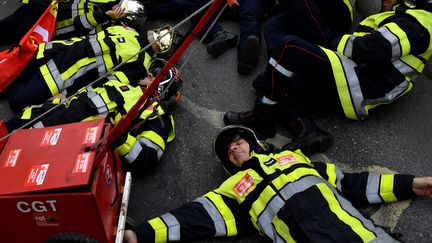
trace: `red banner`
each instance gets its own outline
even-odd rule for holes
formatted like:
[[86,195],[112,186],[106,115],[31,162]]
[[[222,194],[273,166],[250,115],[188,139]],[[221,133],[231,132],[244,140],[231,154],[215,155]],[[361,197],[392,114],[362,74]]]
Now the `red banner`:
[[58,9],[58,1],[53,1],[31,29],[26,34],[20,41],[18,46],[12,47],[11,49],[0,52],[0,93],[15,79],[28,63],[30,61],[37,49],[38,43],[47,42],[51,39],[55,31],[56,18]]

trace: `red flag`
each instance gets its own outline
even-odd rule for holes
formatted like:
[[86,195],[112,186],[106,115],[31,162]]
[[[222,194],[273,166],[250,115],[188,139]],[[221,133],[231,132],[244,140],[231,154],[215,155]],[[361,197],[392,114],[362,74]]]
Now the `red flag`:
[[20,41],[18,46],[12,47],[11,49],[0,52],[0,93],[15,79],[28,63],[30,61],[37,49],[38,43],[47,42],[51,39],[55,31],[56,18],[58,9],[58,2],[54,0],[45,11],[35,24]]

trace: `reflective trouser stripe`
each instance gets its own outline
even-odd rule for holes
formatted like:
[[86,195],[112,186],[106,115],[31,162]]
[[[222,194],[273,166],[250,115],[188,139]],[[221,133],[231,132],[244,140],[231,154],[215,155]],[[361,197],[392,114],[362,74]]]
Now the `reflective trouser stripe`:
[[388,27],[389,26],[385,26],[378,28],[377,31],[380,32],[383,37],[388,41],[391,46],[391,50],[392,56],[391,60],[393,61],[401,57],[402,52],[402,48],[399,42],[399,40],[398,36],[391,31]]
[[[60,90],[57,84],[57,78],[61,78],[59,73],[53,61],[51,60],[49,60],[46,64],[40,67],[40,72],[42,75],[44,80],[50,91],[53,96],[59,93],[61,91]],[[50,67],[50,66],[54,65],[54,68]]]
[[393,192],[394,179],[394,175],[392,174],[383,174],[385,175],[381,175],[380,190],[380,194],[385,203],[391,202],[393,202],[397,201],[397,199]]
[[337,51],[347,57],[352,57],[353,47],[353,43],[357,36],[346,34],[345,36],[344,34],[339,42]]
[[351,21],[355,20],[354,19],[354,15],[353,6],[351,4],[350,0],[343,0],[343,1],[348,8],[350,13]]
[[175,216],[169,213],[168,213],[161,215],[162,220],[163,220],[168,228],[168,241],[179,241],[181,236],[180,225],[180,224]]
[[325,52],[329,59],[331,64],[333,73],[337,88],[338,93],[343,109],[344,113],[347,118],[354,119],[358,120],[367,117],[367,112],[363,110],[362,103],[364,99],[360,88],[359,81],[354,69],[357,65],[351,60],[339,54],[325,48],[321,48]]
[[117,149],[119,153],[120,156],[122,156],[126,154],[130,151],[134,144],[136,140],[137,139],[128,133],[127,136],[126,141],[124,143],[117,147]]
[[364,242],[368,242],[376,238],[375,234],[363,226],[361,221],[347,213],[342,207],[337,199],[333,193],[327,185],[321,183],[316,185],[317,186],[328,203],[330,209],[337,217],[351,228]]
[[294,73],[286,69],[278,63],[275,59],[271,58],[269,60],[269,64],[272,66],[278,71],[282,74],[287,77],[292,77]]
[[215,230],[215,236],[225,236],[227,235],[227,231],[223,217],[216,207],[213,203],[212,201],[205,197],[200,197],[194,200],[194,201],[202,204],[204,208],[212,219],[214,224]]
[[163,243],[168,241],[168,236],[167,227],[161,218],[158,218],[160,217],[149,220],[148,222],[151,226],[153,229],[155,233],[155,243]]

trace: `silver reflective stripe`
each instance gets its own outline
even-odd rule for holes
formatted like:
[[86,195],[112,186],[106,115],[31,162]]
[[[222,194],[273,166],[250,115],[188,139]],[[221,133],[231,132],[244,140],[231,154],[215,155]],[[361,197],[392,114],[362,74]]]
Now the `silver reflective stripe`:
[[400,84],[387,93],[386,93],[384,97],[376,99],[368,99],[364,101],[364,104],[367,105],[375,104],[388,103],[388,102],[393,100],[396,98],[402,93],[409,88],[409,84],[410,85],[408,81],[405,81]]
[[347,41],[345,46],[344,55],[348,57],[352,57],[353,47],[353,43],[355,38],[357,38],[357,36],[350,36],[347,40]]
[[53,44],[50,40],[49,42],[46,42],[45,45],[45,50],[49,50],[53,48]]
[[38,122],[33,125],[33,128],[44,128],[45,127],[41,121]]
[[163,214],[161,217],[166,224],[168,228],[168,241],[180,241],[180,224],[176,218],[176,217],[169,213],[165,213],[167,214]]
[[97,39],[96,37],[88,39],[92,47],[95,57],[99,75],[101,76],[106,73],[105,64],[103,58],[103,53],[100,44]]
[[269,64],[271,65],[278,71],[284,75],[288,77],[292,77],[293,76],[293,72],[290,71],[286,69],[277,63],[275,59],[271,58],[269,60]]
[[60,93],[63,90],[64,82],[58,69],[56,65],[52,59],[51,59],[46,63],[47,67],[51,74],[59,90]]
[[370,172],[368,176],[366,188],[366,196],[368,200],[368,202],[372,204],[381,203],[382,201],[379,195],[380,175],[376,173]]
[[104,114],[104,113],[108,112],[108,109],[103,99],[100,95],[93,95],[95,96],[91,95],[96,93],[90,92],[88,92],[87,95],[96,107],[98,109],[98,113],[100,114]]
[[385,26],[378,28],[377,31],[380,32],[383,37],[390,42],[392,50],[392,61],[397,59],[401,57],[402,49],[401,45],[400,47],[399,37],[394,34]]
[[96,68],[96,66],[99,70],[99,64],[97,63],[92,63],[90,64],[79,68],[76,73],[72,75],[69,79],[65,80],[60,89],[60,86],[59,89],[62,90],[63,90],[73,85],[73,84],[75,80],[76,79],[80,77],[85,73],[92,69]]
[[145,137],[140,137],[139,140],[140,143],[146,146],[154,149],[157,153],[158,159],[160,160],[163,154],[163,151],[159,146],[149,139]]
[[224,220],[222,216],[215,206],[208,198],[204,197],[200,197],[194,200],[194,201],[202,204],[204,208],[212,219],[214,223],[214,226],[216,231],[215,236],[226,236],[227,234],[226,225]]
[[70,26],[59,29],[56,30],[54,35],[58,35],[72,32],[75,30],[74,26],[72,26],[74,25]]
[[72,19],[73,19],[78,16],[78,10],[79,2],[82,0],[74,0],[73,4],[71,6],[71,13]]
[[370,242],[381,242],[385,243],[390,242],[397,242],[382,229],[378,227],[375,226],[371,220],[365,218],[357,209],[352,206],[352,204],[338,193],[335,188],[334,188],[326,181],[324,181],[325,185],[326,183],[329,189],[330,188],[338,200],[342,209],[344,209],[347,213],[361,221],[364,227],[371,231],[375,233],[377,237],[372,241]]
[[396,69],[400,72],[405,75],[417,75],[418,73],[417,71],[410,66],[404,62],[400,60],[397,60],[392,63]]
[[79,16],[80,21],[84,27],[84,28],[88,29],[92,29],[93,27],[88,21],[86,15],[87,14],[83,14]]
[[280,196],[275,196],[268,204],[264,211],[261,214],[258,219],[258,224],[263,232],[269,237],[272,239],[276,239],[277,235],[274,229],[273,230],[272,222],[275,217],[277,213],[285,204],[285,203],[281,198]]
[[129,163],[133,163],[136,159],[142,150],[143,149],[140,143],[139,142],[135,142],[130,150],[124,157],[127,161]]
[[341,182],[344,177],[344,175],[340,168],[336,166],[336,174],[337,176],[336,185],[340,192],[341,190],[342,192],[342,186]]
[[350,92],[354,106],[354,110],[355,109],[358,116],[362,119],[368,116],[367,111],[363,108],[362,104],[364,99],[361,90],[359,83],[359,80],[354,68],[358,65],[350,59],[336,52],[335,52],[341,61],[342,65],[343,66],[348,83]]

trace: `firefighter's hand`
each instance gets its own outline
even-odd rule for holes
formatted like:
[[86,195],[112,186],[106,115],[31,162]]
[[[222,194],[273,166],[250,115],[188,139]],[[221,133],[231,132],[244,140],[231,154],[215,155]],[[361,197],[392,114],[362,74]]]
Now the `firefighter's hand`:
[[123,239],[123,243],[138,243],[137,237],[135,232],[132,230],[126,230],[124,233]]
[[124,8],[123,8],[118,5],[114,5],[111,10],[107,11],[106,14],[112,19],[117,20],[122,18],[126,16],[127,14]]
[[428,197],[432,197],[432,177],[416,177],[418,178],[414,178],[413,182],[412,187],[413,192],[418,196]]

